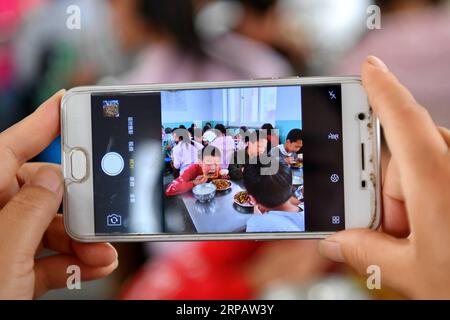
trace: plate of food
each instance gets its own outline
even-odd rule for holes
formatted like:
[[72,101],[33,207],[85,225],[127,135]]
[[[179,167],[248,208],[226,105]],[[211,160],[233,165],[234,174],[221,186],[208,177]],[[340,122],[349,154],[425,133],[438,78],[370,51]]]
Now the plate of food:
[[253,207],[254,205],[251,200],[247,191],[240,191],[234,195],[234,202],[238,205],[244,207]]
[[213,183],[216,187],[218,192],[219,191],[223,191],[227,190],[231,188],[231,182],[225,179],[215,179],[210,182]]

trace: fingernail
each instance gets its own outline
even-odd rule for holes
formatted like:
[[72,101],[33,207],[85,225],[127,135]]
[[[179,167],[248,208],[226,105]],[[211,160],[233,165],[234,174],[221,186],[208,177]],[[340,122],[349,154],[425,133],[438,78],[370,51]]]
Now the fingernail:
[[382,60],[375,56],[372,55],[367,57],[367,62],[371,64],[373,66],[382,70],[383,71],[389,71],[388,67],[386,65]]
[[108,243],[105,244],[107,245],[114,251],[115,255],[115,258],[117,261],[118,257],[118,253],[114,246],[112,244]]
[[61,89],[55,93],[54,94],[51,98],[58,97],[63,97],[65,95],[66,91],[66,89]]
[[31,183],[34,185],[42,187],[50,191],[55,193],[58,192],[60,187],[62,183],[61,178],[56,172],[50,169],[42,168],[36,174],[32,179]]
[[113,264],[114,268],[113,266],[113,270],[117,269],[119,265],[119,261],[117,258]]
[[343,256],[340,244],[337,242],[326,240],[321,240],[319,243],[319,251],[321,255],[327,258],[337,262],[345,262],[344,256]]

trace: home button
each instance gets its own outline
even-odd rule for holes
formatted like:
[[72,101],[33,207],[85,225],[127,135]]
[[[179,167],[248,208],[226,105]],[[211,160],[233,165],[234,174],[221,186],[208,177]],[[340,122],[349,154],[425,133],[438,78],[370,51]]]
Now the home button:
[[71,152],[70,160],[71,166],[71,174],[74,179],[78,181],[79,181],[83,180],[86,176],[87,172],[87,159],[85,154],[82,150],[76,149]]

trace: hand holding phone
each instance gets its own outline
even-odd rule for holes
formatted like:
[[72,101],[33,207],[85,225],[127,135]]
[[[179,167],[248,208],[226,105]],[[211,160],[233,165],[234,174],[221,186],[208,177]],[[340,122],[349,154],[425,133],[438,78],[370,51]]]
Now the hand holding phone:
[[[448,299],[450,295],[450,256],[448,248],[450,241],[450,195],[450,160],[449,156],[450,140],[450,131],[443,128],[437,128],[427,110],[418,104],[411,94],[377,57],[369,57],[363,65],[362,77],[370,102],[381,121],[392,156],[388,166],[383,187],[383,225],[382,232],[367,230],[348,230],[337,233],[320,242],[321,253],[336,261],[345,262],[364,275],[378,267],[382,276],[382,286],[389,286],[399,291],[408,297],[419,299]],[[425,162],[417,159],[422,159],[426,156]]]
[[[59,165],[26,162],[46,148],[59,133],[59,108],[63,92],[60,91],[45,102],[32,114],[12,127],[0,134],[0,213],[0,299],[29,299],[41,296],[48,290],[65,287],[67,278],[63,276],[71,264],[81,266],[82,280],[90,280],[106,276],[117,267],[117,255],[113,247],[108,244],[82,244],[71,239],[64,231],[62,215],[57,213],[63,195],[63,181]],[[53,255],[35,259],[42,247],[54,251]]]
[[[370,58],[363,68],[363,81],[375,111],[381,118],[392,153],[384,187],[384,216],[383,229],[386,234],[368,230],[347,230],[329,237],[322,245],[322,252],[337,261],[345,261],[365,275],[369,264],[379,266],[383,271],[383,282],[395,289],[413,297],[440,298],[448,297],[450,293],[448,289],[450,261],[446,244],[450,242],[448,228],[448,215],[450,208],[448,193],[450,177],[448,153],[450,145],[450,133],[447,129],[436,128],[428,113],[418,105],[411,95],[386,68]],[[58,215],[48,228],[42,224],[42,217],[25,228],[27,232],[19,232],[17,222],[3,222],[8,218],[27,211],[14,209],[18,203],[10,203],[11,197],[17,197],[25,185],[35,201],[43,201],[42,211],[54,216],[56,207],[35,192],[37,176],[48,175],[40,170],[41,164],[23,164],[27,159],[47,146],[58,131],[58,101],[61,95],[56,95],[39,108],[34,114],[14,127],[0,134],[0,162],[5,170],[0,171],[0,199],[2,210],[0,228],[7,227],[0,232],[1,242],[6,244],[0,256],[9,258],[3,260],[12,265],[18,254],[29,245],[36,249],[42,235],[45,231],[48,239],[56,240],[46,244],[63,251],[67,244],[84,263],[96,266],[81,274],[91,279],[111,272],[116,264],[110,264],[116,257],[109,245],[81,244],[69,239],[62,230],[62,219]],[[0,296],[10,298],[29,298],[32,294],[39,295],[47,288],[34,287],[33,282],[17,284],[17,279],[10,275],[8,266],[2,263],[0,275],[4,288],[16,287],[29,287],[17,294],[14,290],[0,292]],[[59,273],[54,268],[61,265],[52,257],[43,261],[35,275],[37,284],[40,276],[50,277],[52,286],[66,285],[52,278]],[[67,212],[65,224],[69,228],[80,228],[79,219],[69,219],[81,212]],[[95,263],[82,252],[92,252],[93,247],[96,253],[102,252],[106,255],[95,255]],[[89,200],[90,193],[66,200]],[[428,161],[415,161],[425,153]],[[107,115],[116,115],[116,108],[111,108]],[[41,235],[37,237],[23,237],[24,233]],[[93,220],[82,217],[81,221],[92,224]],[[20,161],[13,157],[9,158],[11,154],[21,155]],[[121,164],[118,157],[113,157],[115,164]],[[36,210],[36,202],[31,202],[29,206]],[[150,239],[149,235],[132,239]],[[63,258],[75,253],[67,251]],[[91,235],[88,239],[102,239]],[[38,187],[39,191],[46,193],[44,188]],[[423,189],[434,191],[424,194]],[[307,164],[308,153],[304,153]],[[47,130],[39,130],[43,125]],[[337,135],[329,135],[333,140]]]

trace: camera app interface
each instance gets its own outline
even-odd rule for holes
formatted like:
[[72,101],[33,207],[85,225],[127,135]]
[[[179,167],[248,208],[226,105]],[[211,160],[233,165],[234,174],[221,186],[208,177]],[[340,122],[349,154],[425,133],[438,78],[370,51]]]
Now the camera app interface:
[[341,85],[255,87],[183,90],[141,93],[97,94],[91,96],[95,229],[97,234],[157,234],[298,232],[333,231],[345,229],[344,209],[341,97]]

